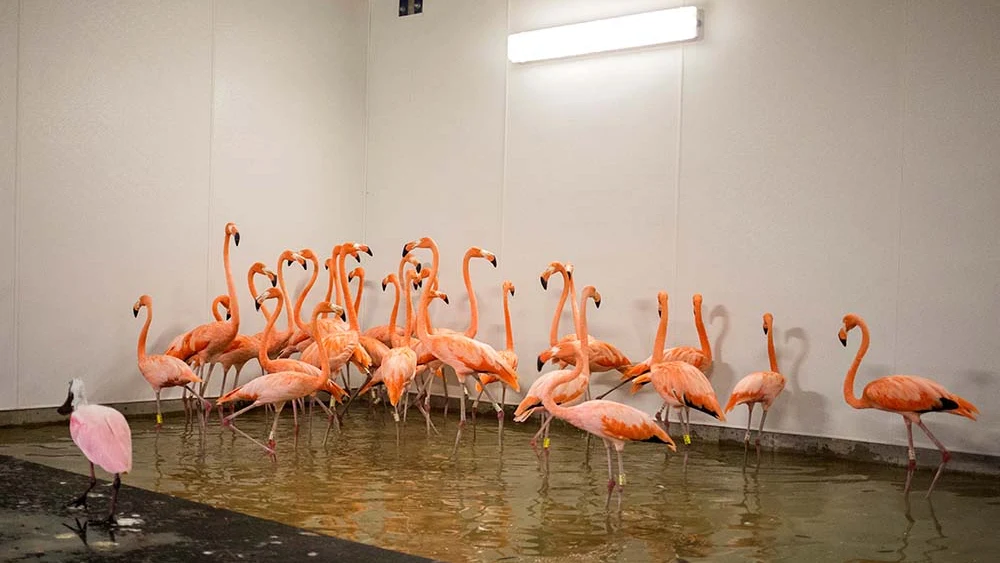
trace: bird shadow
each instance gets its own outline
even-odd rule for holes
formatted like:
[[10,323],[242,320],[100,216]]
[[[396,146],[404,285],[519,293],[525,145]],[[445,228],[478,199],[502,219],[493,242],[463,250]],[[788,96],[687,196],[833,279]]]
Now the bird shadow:
[[734,386],[736,378],[735,370],[729,365],[724,362],[723,346],[727,339],[731,326],[731,316],[727,308],[721,304],[712,308],[708,317],[709,325],[714,324],[715,319],[722,319],[722,329],[716,337],[712,348],[713,356],[712,367],[707,375],[716,389],[730,389]]
[[[779,370],[786,378],[787,390],[791,392],[792,398],[787,400],[791,408],[778,408],[773,411],[779,424],[783,423],[786,418],[797,421],[811,421],[812,425],[825,426],[828,399],[818,392],[803,390],[801,383],[802,369],[810,353],[810,340],[805,330],[799,327],[794,327],[785,331],[783,341],[787,345],[794,341],[797,342],[797,350],[790,365],[782,370],[779,357]],[[824,428],[814,428],[818,431]]]

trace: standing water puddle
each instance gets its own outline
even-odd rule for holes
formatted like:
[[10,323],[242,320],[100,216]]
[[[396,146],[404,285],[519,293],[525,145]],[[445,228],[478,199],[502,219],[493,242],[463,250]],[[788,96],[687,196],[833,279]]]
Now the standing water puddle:
[[[763,453],[758,467],[752,450],[745,470],[743,448],[694,442],[685,467],[682,453],[665,458],[662,444],[627,444],[624,456],[628,482],[619,507],[617,493],[606,510],[607,471],[603,443],[594,439],[588,452],[584,435],[569,427],[554,426],[547,473],[527,443],[538,423],[506,424],[502,449],[498,444],[495,418],[489,416],[467,428],[456,458],[450,457],[457,416],[434,415],[442,436],[427,437],[418,412],[401,430],[398,444],[391,416],[356,405],[340,434],[332,432],[328,446],[323,446],[324,416],[303,423],[296,443],[290,416],[283,418],[279,431],[277,463],[272,463],[258,447],[220,427],[216,417],[204,433],[172,415],[157,434],[151,417],[132,419],[134,470],[122,480],[127,484],[297,526],[312,531],[447,561],[494,560],[723,561],[994,561],[1000,546],[995,530],[1000,520],[1000,489],[996,478],[945,473],[930,502],[922,498],[932,472],[919,470],[908,504],[901,493],[905,469],[798,455]],[[0,431],[0,453],[83,474],[89,465],[69,438],[68,424]],[[259,438],[267,435],[263,411],[258,410],[236,419],[240,428]]]

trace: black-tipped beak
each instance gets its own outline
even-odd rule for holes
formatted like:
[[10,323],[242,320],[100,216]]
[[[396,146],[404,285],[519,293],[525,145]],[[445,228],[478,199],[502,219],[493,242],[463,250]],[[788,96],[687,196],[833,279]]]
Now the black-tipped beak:
[[540,356],[537,359],[537,364],[536,362],[537,367],[537,371],[539,371],[540,372],[543,368],[545,362],[544,362]]
[[227,311],[226,315],[226,319],[228,322],[231,318],[231,313]]
[[495,257],[491,257],[490,262],[494,267],[497,267],[497,261]]
[[847,342],[846,338],[840,337],[838,336],[839,339],[842,345],[845,347],[847,346]]
[[422,264],[418,262],[416,265],[415,270],[416,268],[416,273],[421,273],[422,269]]
[[360,263],[361,261],[360,257],[360,253],[354,255],[356,262]]
[[567,277],[568,279],[572,279],[572,271],[568,269],[567,270]]
[[307,270],[308,269],[306,260],[301,263],[303,270]]
[[382,290],[385,291],[387,287],[387,285],[384,281],[381,285],[382,285]]
[[662,310],[658,308],[658,318],[662,318]]
[[233,237],[234,242],[236,246],[239,246],[240,240],[240,233],[238,232],[236,232]]
[[365,252],[371,257],[373,257],[373,252],[370,248],[366,248]]
[[286,267],[290,267],[292,265],[293,261],[292,259],[288,259],[286,265]]
[[541,285],[543,288],[543,290],[547,290],[547,281],[544,277],[540,277],[540,281]]
[[515,294],[515,289],[511,287],[510,292],[511,297],[513,297]]
[[258,312],[260,309],[261,305],[260,301],[255,301],[255,308]]
[[276,287],[278,282],[278,280],[276,276],[272,277],[269,277],[272,287]]
[[409,251],[406,245],[404,245],[402,249],[402,257],[406,257],[408,255]]
[[346,313],[343,311],[341,311],[340,316],[341,320],[346,322],[347,320]]
[[450,304],[449,298],[446,296],[445,296],[441,299],[443,300],[445,304]]
[[596,300],[595,302],[595,306],[596,308],[600,308],[601,302],[600,300]]
[[138,309],[134,308],[133,309],[133,313],[135,318],[137,318],[138,314]]
[[63,415],[67,415],[71,414],[73,410],[72,406],[73,396],[72,392],[70,392],[67,397],[65,402],[59,407],[57,409],[58,414]]
[[763,327],[763,331],[766,336],[768,333],[768,328],[766,325]]

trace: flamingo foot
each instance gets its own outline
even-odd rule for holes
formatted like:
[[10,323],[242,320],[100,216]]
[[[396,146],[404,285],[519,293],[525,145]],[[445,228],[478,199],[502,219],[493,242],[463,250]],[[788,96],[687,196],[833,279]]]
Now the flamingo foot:
[[82,507],[86,508],[87,504],[87,492],[81,495],[69,503],[68,502],[67,506],[72,507]]

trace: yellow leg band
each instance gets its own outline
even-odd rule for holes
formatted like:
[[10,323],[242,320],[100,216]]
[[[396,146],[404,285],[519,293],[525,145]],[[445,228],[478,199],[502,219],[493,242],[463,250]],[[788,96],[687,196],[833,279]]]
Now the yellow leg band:
[[690,435],[686,434],[682,436],[684,437],[683,438],[684,442],[686,445],[690,445],[691,444],[691,440]]
[[163,418],[161,413],[157,413],[156,417],[157,423],[158,424],[162,424],[163,422]]
[[545,437],[543,440],[543,448],[548,449],[550,446],[550,439],[549,437]]
[[626,483],[626,478],[624,474],[619,474],[618,477],[618,481],[620,486],[624,486]]

